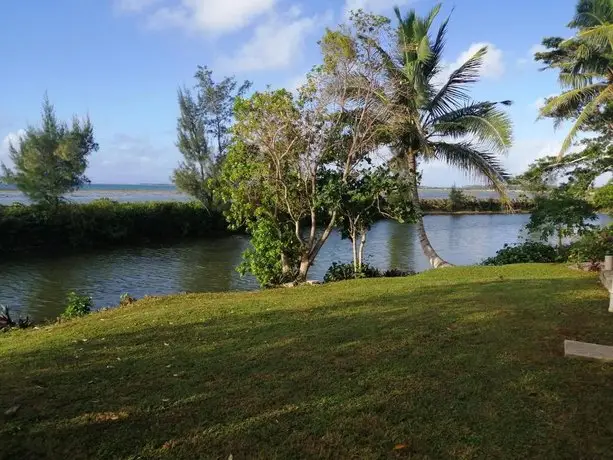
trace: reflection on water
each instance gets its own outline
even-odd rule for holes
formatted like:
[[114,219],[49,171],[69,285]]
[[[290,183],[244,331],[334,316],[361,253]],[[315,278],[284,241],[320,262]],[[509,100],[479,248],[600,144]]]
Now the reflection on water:
[[[173,245],[135,248],[123,248],[101,252],[91,252],[52,258],[25,259],[0,262],[0,304],[8,305],[38,319],[55,317],[61,312],[66,293],[72,290],[91,295],[97,307],[118,304],[120,294],[127,292],[136,297],[183,292],[246,290],[258,288],[255,280],[249,277],[241,278],[235,270],[248,243],[247,237],[232,236],[211,240],[196,240]],[[425,225],[432,244],[446,260],[459,265],[474,264],[492,255],[506,243],[518,242],[521,229],[528,221],[529,215],[511,215],[446,215],[425,217]],[[383,221],[376,224],[369,234],[366,249],[366,261],[381,269],[395,268],[419,271],[429,268],[427,260],[422,254],[414,225]],[[312,279],[321,279],[333,261],[351,261],[350,243],[335,232],[328,240],[310,273]]]

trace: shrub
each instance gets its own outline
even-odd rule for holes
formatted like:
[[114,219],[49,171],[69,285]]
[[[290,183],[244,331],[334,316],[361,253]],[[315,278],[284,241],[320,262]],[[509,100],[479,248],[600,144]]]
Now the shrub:
[[454,212],[464,210],[469,199],[464,193],[461,189],[456,188],[454,184],[451,189],[449,193],[448,204],[448,210]]
[[121,306],[125,306],[133,304],[137,299],[133,297],[128,293],[124,293],[120,295],[120,300],[119,305]]
[[333,262],[327,271],[324,277],[324,283],[341,281],[359,278],[371,278],[380,277],[381,273],[375,268],[367,264],[362,264],[361,272],[355,273],[353,263],[349,263]]
[[404,277],[416,275],[414,271],[404,271],[399,269],[393,268],[394,269],[389,269],[383,272],[382,275],[383,277],[387,278]]
[[602,187],[598,188],[595,192],[593,197],[594,205],[600,210],[609,214],[613,213],[613,183],[609,181],[609,183]]
[[[456,200],[455,204],[449,199],[425,199],[421,200],[421,207],[424,212],[439,213],[448,213],[449,211],[482,212],[489,212],[498,213],[506,211],[499,199],[492,198],[484,199],[480,199],[470,196],[464,195],[461,201]],[[514,211],[530,211],[533,207],[533,201],[528,199],[517,199],[510,202],[510,208]]]
[[613,226],[607,226],[607,227],[595,229],[586,233],[577,241],[570,248],[569,260],[576,263],[583,263],[587,262],[591,264],[591,269],[597,269],[599,265],[604,259],[606,255],[613,255]]
[[154,241],[166,241],[188,237],[203,237],[227,232],[225,220],[220,213],[208,212],[202,204],[195,202],[166,202],[120,203],[107,199],[102,199],[83,204],[66,203],[54,209],[48,209],[38,206],[26,206],[20,205],[0,206],[0,254],[14,252],[40,250],[60,250],[68,248],[86,248],[105,247]]
[[559,251],[555,248],[549,245],[537,242],[525,242],[525,243],[514,245],[505,244],[496,254],[496,256],[487,259],[482,262],[482,265],[503,265],[523,263],[550,263],[564,261],[563,251]]
[[565,189],[555,189],[547,196],[539,196],[535,198],[535,207],[525,228],[532,234],[538,235],[542,241],[547,241],[552,237],[557,237],[558,247],[562,247],[565,238],[581,235],[593,228],[588,222],[597,219],[593,206],[584,199],[575,197]]
[[85,315],[89,314],[93,306],[92,298],[88,296],[80,295],[75,292],[69,292],[67,299],[67,304],[65,309],[61,316],[65,319],[67,319],[85,316]]
[[355,274],[353,263],[348,263],[334,262],[327,271],[324,277],[324,283],[364,278],[395,277],[402,277],[414,275],[415,273],[411,271],[404,271],[397,269],[391,269],[384,271],[382,271],[368,264],[363,264],[360,272]]

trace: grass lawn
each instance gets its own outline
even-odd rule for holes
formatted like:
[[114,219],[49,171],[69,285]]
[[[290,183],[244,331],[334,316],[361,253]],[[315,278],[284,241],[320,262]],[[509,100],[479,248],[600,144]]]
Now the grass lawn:
[[[613,345],[613,314],[607,313],[608,295],[595,276],[554,265],[520,265],[503,267],[475,267],[443,269],[404,279],[362,280],[331,285],[252,293],[187,295],[146,299],[130,306],[49,327],[0,335],[0,458],[22,459],[217,458],[340,458],[492,458],[613,459],[613,364],[563,358],[563,339],[574,339]],[[21,406],[14,415],[5,415],[6,408]]]

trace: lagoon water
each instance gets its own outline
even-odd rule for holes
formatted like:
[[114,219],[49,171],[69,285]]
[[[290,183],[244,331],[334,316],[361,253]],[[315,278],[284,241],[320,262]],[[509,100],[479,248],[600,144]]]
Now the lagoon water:
[[[246,236],[229,236],[222,238],[185,241],[177,244],[121,248],[96,252],[83,252],[61,256],[21,257],[0,261],[0,303],[38,320],[57,317],[61,312],[67,293],[72,290],[92,296],[97,308],[116,305],[122,292],[139,298],[148,295],[159,295],[182,292],[228,291],[257,289],[257,283],[250,277],[241,278],[234,268],[240,263],[242,251],[250,244]],[[527,214],[501,214],[497,215],[455,215],[425,216],[425,224],[432,243],[439,253],[451,263],[461,265],[475,264],[492,255],[505,244],[518,242],[522,237],[522,229],[529,219]],[[428,269],[428,263],[421,250],[414,225],[381,220],[369,234],[366,249],[367,261],[380,269],[396,268],[406,270],[422,271]],[[70,196],[71,201],[85,202],[104,197],[119,201],[184,200],[189,199],[170,185],[92,185]],[[334,233],[323,248],[309,277],[321,280],[332,261],[351,261],[350,243]],[[27,201],[18,191],[0,187],[0,205]],[[448,196],[448,189],[423,189],[421,195],[425,198],[443,198]],[[468,191],[481,198],[495,196],[491,191]]]
[[[245,236],[230,236],[216,239],[194,240],[171,245],[122,248],[97,252],[86,252],[59,257],[21,258],[0,262],[0,302],[37,319],[54,318],[61,312],[67,292],[74,290],[92,296],[97,307],[116,305],[121,294],[127,292],[136,297],[182,292],[225,291],[257,289],[257,283],[250,277],[241,278],[234,268],[240,263],[242,251],[249,245]],[[528,218],[526,214],[508,215],[457,215],[425,216],[425,224],[431,241],[440,254],[454,264],[474,264],[493,254],[506,243],[516,243]],[[428,263],[421,251],[414,225],[382,220],[375,225],[369,235],[366,249],[367,261],[381,269],[394,268],[419,271],[428,269]],[[310,273],[310,278],[321,280],[332,261],[351,261],[350,243],[334,233],[324,247]]]

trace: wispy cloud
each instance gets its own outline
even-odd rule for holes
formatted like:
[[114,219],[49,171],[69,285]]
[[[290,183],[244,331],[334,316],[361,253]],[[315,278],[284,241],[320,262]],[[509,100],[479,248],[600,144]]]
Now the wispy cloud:
[[155,29],[176,28],[182,29],[192,32],[199,32],[207,34],[220,34],[235,31],[250,25],[255,19],[274,8],[277,0],[116,0],[117,9],[126,12],[143,14],[147,25]]
[[303,16],[299,8],[291,8],[288,12],[281,14],[273,13],[269,14],[266,21],[256,26],[250,39],[233,55],[219,60],[217,66],[222,69],[226,69],[235,72],[272,70],[285,69],[298,60],[303,54],[308,39],[314,31],[321,29],[322,25],[330,22],[332,16],[329,12],[321,16]]

